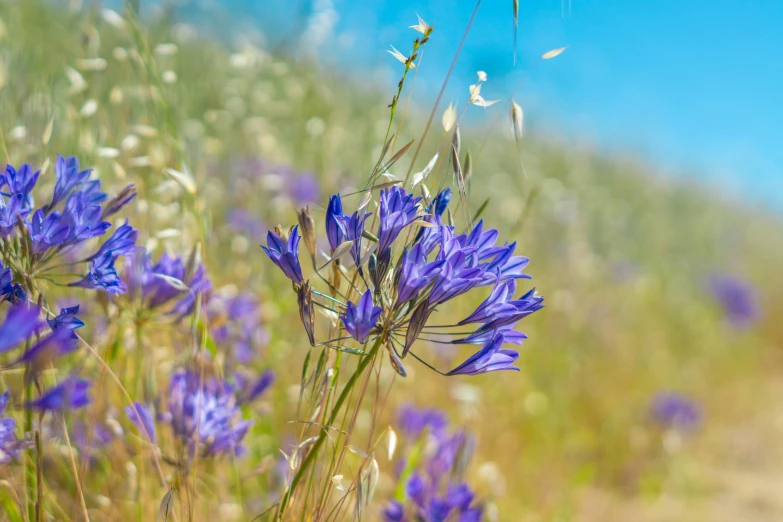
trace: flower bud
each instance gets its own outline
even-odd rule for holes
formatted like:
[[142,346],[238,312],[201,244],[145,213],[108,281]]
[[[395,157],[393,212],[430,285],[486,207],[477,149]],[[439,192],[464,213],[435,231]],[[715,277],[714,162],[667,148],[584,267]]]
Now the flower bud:
[[303,239],[310,255],[314,267],[316,263],[316,250],[315,227],[315,223],[309,211],[309,207],[306,207],[298,211],[298,218]]
[[414,311],[409,322],[404,349],[402,354],[402,358],[405,358],[410,348],[421,333],[428,319],[431,312],[429,309],[429,299],[425,299]]
[[298,304],[300,317],[311,345],[315,347],[314,336],[314,312],[312,298],[312,288],[308,281],[300,285],[297,292],[298,296]]

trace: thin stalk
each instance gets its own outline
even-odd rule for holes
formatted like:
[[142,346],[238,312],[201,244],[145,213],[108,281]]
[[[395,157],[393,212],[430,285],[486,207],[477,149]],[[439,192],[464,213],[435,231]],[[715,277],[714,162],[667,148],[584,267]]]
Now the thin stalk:
[[[277,519],[282,520],[287,506],[291,496],[309,467],[315,459],[320,449],[327,437],[328,430],[323,429],[317,440],[294,476],[280,504]],[[357,380],[364,372],[374,358],[381,345],[380,337],[375,343],[367,356],[362,358],[359,362],[356,369],[347,382],[336,402],[329,419],[328,425],[331,425],[336,419],[343,405],[354,386]]]

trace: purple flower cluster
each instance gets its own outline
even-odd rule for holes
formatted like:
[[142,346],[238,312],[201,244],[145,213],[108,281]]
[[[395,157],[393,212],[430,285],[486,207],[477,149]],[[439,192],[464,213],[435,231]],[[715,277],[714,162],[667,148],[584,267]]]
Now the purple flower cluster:
[[664,429],[674,429],[684,432],[691,432],[696,430],[700,426],[702,419],[702,412],[700,406],[692,399],[680,393],[672,392],[659,392],[653,398],[650,405],[650,415],[653,421]]
[[188,457],[196,451],[205,458],[223,455],[242,455],[245,450],[242,442],[253,422],[244,420],[240,406],[256,399],[272,384],[273,374],[267,371],[255,380],[238,377],[234,384],[209,376],[202,376],[198,370],[182,370],[174,373],[171,378],[168,393],[167,410],[159,412],[156,418],[146,405],[139,403],[126,408],[126,413],[131,421],[139,428],[145,438],[157,443],[156,422],[169,425],[174,436],[188,451]]
[[[6,260],[26,256],[27,260],[19,265],[28,267],[29,274],[12,274],[10,282],[7,275],[0,275],[0,290],[7,300],[21,300],[23,293],[19,286],[8,287],[12,280],[45,273],[57,265],[56,260],[68,256],[89,264],[88,273],[70,285],[89,289],[102,290],[112,294],[122,294],[126,288],[115,268],[115,260],[132,252],[137,238],[137,231],[125,223],[91,255],[80,254],[92,239],[105,235],[111,224],[106,219],[116,213],[135,198],[134,186],[128,186],[116,197],[110,200],[101,190],[101,180],[90,180],[91,170],[81,170],[76,157],[65,158],[59,155],[55,164],[55,186],[49,202],[37,208],[33,192],[41,173],[26,164],[16,169],[9,164],[0,178],[0,240],[7,240],[17,235],[28,247],[23,249],[8,248],[3,254]],[[66,263],[70,266],[78,263]]]
[[714,274],[707,279],[707,289],[722,309],[729,324],[738,329],[746,329],[752,326],[759,318],[761,314],[756,288],[748,281],[729,274]]
[[179,318],[192,314],[195,309],[197,295],[205,301],[209,298],[212,288],[212,283],[203,264],[196,264],[182,258],[164,253],[154,264],[150,254],[140,247],[131,258],[126,269],[126,278],[128,282],[130,300],[139,302],[142,308],[147,311],[165,310],[166,314]]
[[444,414],[435,410],[406,406],[400,411],[399,420],[409,451],[400,467],[397,479],[403,486],[404,495],[389,502],[381,515],[386,522],[416,522],[420,521],[435,522],[457,521],[462,522],[480,522],[483,518],[483,508],[470,488],[463,480],[464,471],[472,453],[472,437],[463,431],[448,433],[447,422]]
[[[326,235],[333,254],[340,244],[351,241],[350,253],[360,280],[366,287],[357,305],[345,298],[344,311],[340,317],[347,332],[361,344],[380,338],[387,342],[395,369],[404,374],[396,352],[398,346],[404,359],[414,342],[427,330],[436,329],[441,336],[450,328],[470,324],[478,325],[475,331],[449,343],[482,345],[478,352],[444,375],[474,375],[498,370],[515,369],[512,365],[519,355],[516,350],[502,348],[506,344],[520,344],[527,337],[513,328],[519,321],[543,307],[543,300],[533,289],[515,298],[518,279],[530,279],[523,271],[529,262],[526,257],[515,255],[516,243],[498,244],[499,231],[485,228],[481,220],[465,234],[458,234],[453,226],[444,225],[441,218],[451,199],[451,189],[444,189],[422,207],[423,197],[415,197],[397,185],[381,191],[376,235],[366,228],[370,215],[361,208],[352,214],[345,216],[340,195],[331,196],[326,212],[325,223]],[[268,247],[262,247],[269,257],[301,291],[305,282],[298,256],[300,238],[298,227],[293,227],[288,238],[280,232],[268,234]],[[476,288],[493,286],[490,296],[468,317],[454,324],[430,326],[428,320],[438,307]],[[415,223],[421,226],[415,235],[404,231]],[[374,243],[366,253],[362,245],[363,238]],[[369,281],[364,275],[365,264],[369,272]],[[397,257],[395,262],[394,248],[398,243]],[[312,332],[312,326],[306,322],[305,327]]]

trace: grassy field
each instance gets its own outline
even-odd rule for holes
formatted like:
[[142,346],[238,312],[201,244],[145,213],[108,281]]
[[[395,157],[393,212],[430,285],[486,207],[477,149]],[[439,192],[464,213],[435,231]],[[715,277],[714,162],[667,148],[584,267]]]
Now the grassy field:
[[[133,182],[139,195],[124,212],[153,256],[198,253],[211,279],[213,297],[182,321],[138,313],[123,299],[44,282],[47,303],[81,303],[82,337],[90,346],[61,360],[43,380],[61,379],[76,370],[93,381],[91,405],[65,415],[72,443],[84,427],[107,426],[112,435],[86,452],[74,446],[83,496],[79,492],[57,416],[47,416],[40,425],[41,451],[28,450],[0,468],[3,520],[26,520],[35,490],[43,501],[42,520],[82,520],[81,495],[91,520],[152,520],[170,488],[175,516],[181,520],[249,520],[274,504],[285,488],[287,462],[280,455],[318,431],[301,424],[319,413],[300,391],[304,358],[328,367],[354,367],[362,357],[309,346],[290,284],[260,250],[268,227],[297,224],[297,209],[309,204],[321,248],[327,249],[323,229],[327,195],[362,189],[383,148],[395,84],[380,93],[309,62],[275,55],[249,44],[232,49],[200,37],[196,29],[162,17],[143,22],[97,9],[74,12],[37,0],[0,3],[0,117],[7,163],[44,169],[38,188],[53,186],[56,153],[78,157],[83,168],[92,167],[110,195]],[[465,477],[484,504],[485,521],[779,520],[783,512],[779,494],[783,476],[781,388],[783,329],[776,319],[783,313],[783,227],[778,216],[730,202],[707,186],[666,179],[640,164],[536,140],[531,131],[518,143],[508,130],[508,99],[486,110],[489,131],[478,133],[463,124],[460,149],[471,153],[470,213],[489,200],[481,216],[532,260],[521,288],[535,287],[548,305],[520,325],[529,338],[521,348],[520,371],[445,378],[406,358],[407,377],[400,379],[384,359],[375,369],[348,430],[353,445],[376,453],[380,476],[376,493],[361,517],[375,521],[396,490],[395,463],[387,458],[384,429],[395,428],[400,405],[442,408],[451,424],[475,435],[476,447]],[[203,459],[185,466],[173,454],[177,442],[160,426],[157,447],[151,448],[124,413],[128,398],[150,404],[166,390],[172,370],[195,361],[218,375],[238,367],[254,374],[271,368],[276,380],[262,398],[241,408],[254,422],[244,441],[248,451],[242,458]],[[415,145],[388,171],[404,180],[431,108],[414,93],[408,105],[410,75],[391,126],[395,152],[412,139]],[[253,327],[250,357],[240,358],[231,339],[222,342],[212,329],[237,318],[217,308],[221,300],[249,292],[260,302],[259,312],[238,321]],[[696,402],[702,418],[692,430],[665,425],[650,412],[655,396],[672,390]],[[738,297],[715,298],[715,278],[727,276],[751,287],[750,297],[761,312],[739,325],[730,312]],[[442,105],[411,169],[419,172],[437,151],[446,159],[452,137],[440,124]],[[452,368],[471,353],[468,348],[420,343],[420,351],[440,368]],[[487,294],[479,292],[439,311],[441,317],[465,317]],[[348,452],[338,470],[347,484],[364,469],[362,457]],[[16,405],[22,404],[22,373],[14,370],[0,374]],[[456,185],[447,160],[429,177],[430,189]],[[311,520],[301,497],[288,519]],[[38,453],[43,485],[29,481]],[[15,406],[8,411],[22,427],[26,413]],[[330,518],[352,520],[352,507]],[[344,198],[353,209],[362,195]],[[430,38],[458,38],[435,31]],[[161,478],[152,458],[161,460]]]

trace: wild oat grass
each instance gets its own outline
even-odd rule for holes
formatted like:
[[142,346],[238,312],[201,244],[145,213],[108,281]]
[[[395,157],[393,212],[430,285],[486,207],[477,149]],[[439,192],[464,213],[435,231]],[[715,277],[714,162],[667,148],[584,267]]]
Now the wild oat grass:
[[[441,437],[473,456],[457,473],[475,493],[486,520],[776,520],[783,511],[772,488],[783,462],[778,446],[777,381],[783,332],[774,319],[783,309],[783,247],[779,217],[733,203],[708,187],[664,178],[635,162],[536,139],[534,130],[523,128],[524,100],[484,100],[479,89],[493,81],[482,74],[456,106],[416,99],[415,76],[427,38],[449,38],[419,19],[410,53],[395,50],[401,81],[380,89],[362,87],[339,72],[243,42],[231,49],[166,16],[148,19],[94,7],[75,11],[41,0],[0,3],[0,121],[4,162],[42,169],[35,200],[44,204],[54,188],[57,153],[78,158],[111,198],[133,183],[137,198],[111,219],[110,234],[128,218],[151,257],[118,260],[119,275],[131,281],[133,267],[162,263],[157,281],[175,294],[159,306],[143,293],[118,296],[61,286],[77,278],[52,271],[51,280],[24,281],[16,269],[15,280],[52,315],[80,303],[79,350],[36,372],[16,366],[0,373],[11,398],[8,413],[27,446],[0,468],[2,520],[148,520],[167,515],[178,520],[244,520],[285,515],[286,520],[379,520],[391,500],[410,503],[405,480],[434,460],[431,440],[411,427],[409,404],[442,410],[421,423],[445,414]],[[388,348],[345,341],[342,348],[319,346],[325,331],[339,332],[346,302],[313,275],[313,263],[333,285],[338,256],[350,270],[350,243],[334,256],[325,233],[328,195],[342,193],[347,214],[358,207],[378,214],[379,189],[399,185],[428,200],[449,186],[454,192],[451,219],[462,229],[482,218],[532,259],[528,271],[548,308],[526,319],[518,372],[444,377],[409,358],[388,363]],[[186,430],[173,419],[193,419],[176,399],[179,383],[214,379],[232,386],[202,390],[196,405],[230,406],[231,418],[250,420],[240,456]],[[316,293],[297,291],[260,250],[267,230],[281,224],[281,237],[298,221],[315,261],[299,256]],[[60,415],[31,415],[23,403],[75,375],[92,381],[90,406]],[[738,329],[709,285],[714,274],[728,274],[755,287],[761,315]],[[414,353],[440,370],[453,369],[474,351],[467,347],[418,341]],[[492,288],[485,287],[435,313],[440,324],[452,324],[471,314]],[[699,423],[684,430],[677,400],[654,416],[650,404],[672,390],[698,405]],[[477,133],[463,115],[483,109],[492,125]],[[257,378],[274,373],[259,398],[246,396]],[[6,242],[1,257],[7,265],[24,247]],[[355,306],[370,270],[348,300]],[[549,60],[566,50],[561,48],[542,54]],[[310,340],[302,320],[319,334]]]

